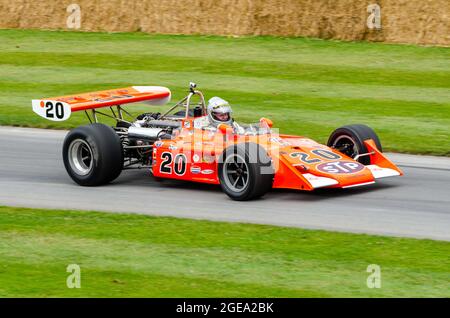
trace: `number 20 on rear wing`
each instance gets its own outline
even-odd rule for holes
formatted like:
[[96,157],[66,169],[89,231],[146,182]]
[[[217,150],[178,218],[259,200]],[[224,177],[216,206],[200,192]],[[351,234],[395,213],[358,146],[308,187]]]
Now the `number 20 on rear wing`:
[[71,106],[67,103],[55,100],[33,100],[32,105],[33,111],[40,116],[49,120],[56,121],[62,121],[66,120],[70,117],[71,113]]

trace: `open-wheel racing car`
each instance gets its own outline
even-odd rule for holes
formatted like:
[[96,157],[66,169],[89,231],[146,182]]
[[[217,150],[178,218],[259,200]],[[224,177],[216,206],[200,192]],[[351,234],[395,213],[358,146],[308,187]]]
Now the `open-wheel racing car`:
[[[154,105],[162,105],[169,102],[172,93],[168,88],[156,86],[139,86],[75,95],[33,100],[32,107],[37,114],[50,120],[58,121],[67,120],[72,112],[85,111],[90,124],[73,129],[66,136],[63,147],[63,161],[68,174],[78,184],[84,186],[99,186],[113,181],[126,169],[147,169],[157,178],[169,178],[220,185],[224,192],[234,200],[250,200],[262,196],[272,188],[284,188],[310,191],[319,188],[346,188],[372,184],[379,178],[402,175],[401,170],[382,154],[382,148],[379,138],[372,129],[364,125],[352,125],[341,127],[332,132],[326,146],[305,137],[279,134],[273,129],[271,120],[262,117],[257,124],[238,124],[228,117],[228,122],[217,125],[208,125],[208,109],[203,94],[191,83],[188,95],[164,113],[149,112],[133,117],[123,106],[138,102],[144,102]],[[113,118],[116,124],[112,127],[97,122],[100,115]],[[109,108],[111,115],[98,109]]]

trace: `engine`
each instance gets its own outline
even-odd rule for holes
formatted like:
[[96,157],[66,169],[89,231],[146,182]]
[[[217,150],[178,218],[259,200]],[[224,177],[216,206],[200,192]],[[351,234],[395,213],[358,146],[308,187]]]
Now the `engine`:
[[172,135],[174,129],[177,129],[181,127],[181,123],[177,121],[167,120],[160,120],[161,113],[145,113],[137,117],[136,121],[131,124],[128,128],[128,137],[131,139],[143,140],[151,142],[154,142],[161,139],[170,139]]
[[161,113],[144,113],[146,114],[139,115],[134,122],[130,123],[124,122],[119,122],[116,129],[122,142],[126,164],[130,165],[137,164],[141,166],[151,166],[151,152],[155,141],[166,139],[171,139],[173,132],[181,127],[181,122],[174,120],[169,120],[161,119]]

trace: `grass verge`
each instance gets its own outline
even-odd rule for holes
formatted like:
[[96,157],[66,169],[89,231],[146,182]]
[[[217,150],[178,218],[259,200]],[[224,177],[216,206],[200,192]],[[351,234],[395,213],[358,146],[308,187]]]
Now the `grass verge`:
[[[72,211],[64,211],[0,207],[0,297],[396,297],[449,297],[450,243],[437,241],[363,235],[246,224],[215,222],[126,214]],[[81,268],[81,289],[66,288],[66,266],[77,263]],[[365,270],[369,264],[378,264],[381,268],[381,289],[369,289],[366,284],[368,274]]]

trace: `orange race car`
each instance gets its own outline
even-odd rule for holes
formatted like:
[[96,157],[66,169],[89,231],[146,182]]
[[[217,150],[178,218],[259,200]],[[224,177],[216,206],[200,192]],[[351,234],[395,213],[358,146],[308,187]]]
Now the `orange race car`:
[[[285,188],[311,191],[318,188],[346,188],[374,184],[375,179],[402,175],[401,170],[382,154],[381,144],[375,132],[365,125],[350,125],[336,129],[330,136],[326,146],[305,137],[279,134],[269,119],[263,118],[256,124],[238,124],[231,116],[231,106],[223,99],[214,96],[207,105],[203,95],[192,82],[188,95],[163,114],[152,112],[133,117],[122,105],[144,101],[153,105],[164,105],[170,100],[171,94],[169,89],[157,86],[136,86],[112,90],[36,100],[32,101],[33,110],[42,117],[56,121],[67,120],[72,112],[84,110],[91,124],[71,130],[66,136],[63,147],[63,159],[67,172],[76,183],[85,186],[97,186],[111,182],[119,176],[122,170],[147,168],[156,178],[169,178],[220,185],[225,193],[234,200],[249,200],[262,196],[272,188]],[[98,123],[99,115],[111,117],[117,122],[113,127]],[[102,111],[98,108],[109,108],[111,115]]]

